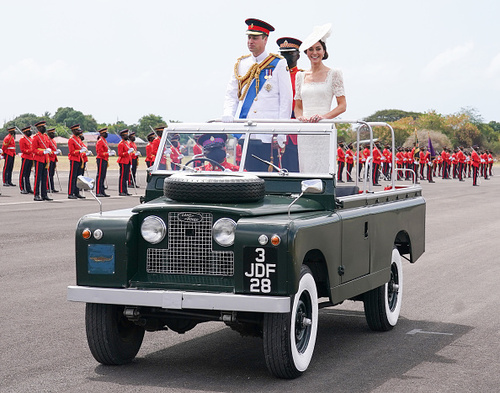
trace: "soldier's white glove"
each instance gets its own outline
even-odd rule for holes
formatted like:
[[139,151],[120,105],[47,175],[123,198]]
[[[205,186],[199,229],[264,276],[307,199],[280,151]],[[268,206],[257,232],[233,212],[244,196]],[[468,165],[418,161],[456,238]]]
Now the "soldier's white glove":
[[137,151],[136,154],[138,156],[142,156],[141,152],[139,151]]
[[59,149],[57,149],[54,154],[57,155],[61,155],[62,153],[63,152]]
[[179,154],[178,159],[180,159],[184,158],[184,155],[183,154]]
[[87,156],[91,155],[89,156],[93,155],[92,151],[88,150],[86,153]]
[[0,147],[0,154],[3,154],[3,151]]
[[47,154],[51,153],[51,149],[47,148],[43,150],[44,155],[45,154]]
[[108,152],[110,156],[116,156],[116,151],[113,150],[109,150]]
[[87,151],[88,149],[86,147],[82,147],[80,150],[81,153],[83,153]]
[[483,159],[481,159],[481,163],[484,163],[486,161]]
[[234,117],[229,115],[225,115],[227,116],[222,116],[222,122],[227,123],[232,123],[234,121]]
[[165,150],[165,155],[170,155],[171,154],[171,150],[172,149],[168,148],[166,149]]
[[225,168],[224,171],[225,172],[232,172],[229,168]]
[[133,148],[129,148],[128,151],[129,154],[133,152],[135,150]]

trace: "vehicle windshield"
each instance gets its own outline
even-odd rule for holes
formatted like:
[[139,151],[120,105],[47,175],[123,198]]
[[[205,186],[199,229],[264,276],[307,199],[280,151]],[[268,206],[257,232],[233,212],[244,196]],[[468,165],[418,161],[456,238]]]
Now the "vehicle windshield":
[[219,129],[205,130],[194,132],[176,128],[172,130],[166,129],[158,149],[152,171],[204,171],[216,171],[235,172],[242,171],[268,175],[273,174],[279,176],[321,175],[330,176],[335,173],[336,149],[336,131],[331,126],[321,127],[293,131],[280,129],[271,131],[261,130],[257,132],[251,132],[244,130],[229,130],[219,125]]

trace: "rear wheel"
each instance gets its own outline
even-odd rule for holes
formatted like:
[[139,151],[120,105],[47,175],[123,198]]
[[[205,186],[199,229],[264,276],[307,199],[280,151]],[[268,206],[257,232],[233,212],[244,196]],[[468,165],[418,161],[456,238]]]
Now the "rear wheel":
[[264,314],[263,337],[264,351],[266,364],[270,372],[277,377],[287,379],[297,378],[307,369],[312,358],[317,334],[318,322],[318,299],[316,285],[310,269],[302,265],[298,291],[294,297],[291,313],[277,314]]
[[364,302],[365,316],[370,329],[377,331],[387,331],[392,329],[397,323],[400,313],[402,301],[403,285],[403,274],[401,258],[398,250],[394,248],[392,253],[391,264],[391,274],[389,282],[364,294]]
[[87,340],[91,352],[95,359],[99,362],[106,365],[119,365],[131,362],[137,354],[141,346],[145,332],[144,328],[137,325],[125,318],[123,314],[124,306],[87,303],[85,316]]

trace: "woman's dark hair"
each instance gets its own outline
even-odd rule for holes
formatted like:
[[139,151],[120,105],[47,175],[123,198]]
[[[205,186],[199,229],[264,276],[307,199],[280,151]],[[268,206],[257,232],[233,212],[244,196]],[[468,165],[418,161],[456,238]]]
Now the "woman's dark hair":
[[[321,40],[317,41],[320,43],[325,53],[322,60],[324,60],[328,59],[328,55],[329,57],[326,47],[326,43]],[[304,54],[308,55],[307,54],[307,50],[308,50],[307,48],[304,52]]]

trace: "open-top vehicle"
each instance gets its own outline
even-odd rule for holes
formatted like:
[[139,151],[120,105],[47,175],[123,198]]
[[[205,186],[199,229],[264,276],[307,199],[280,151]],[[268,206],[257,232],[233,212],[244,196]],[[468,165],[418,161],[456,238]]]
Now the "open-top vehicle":
[[[220,321],[243,334],[262,337],[266,364],[272,374],[281,378],[296,378],[307,369],[312,358],[317,334],[319,309],[349,300],[363,301],[368,327],[378,331],[390,330],[396,325],[401,309],[403,283],[402,256],[413,264],[424,252],[425,204],[421,188],[418,184],[395,185],[394,164],[391,183],[377,190],[369,180],[371,156],[367,159],[364,180],[360,182],[355,169],[353,184],[342,185],[336,181],[337,136],[334,121],[311,124],[290,121],[285,123],[259,122],[185,124],[173,123],[164,131],[154,165],[150,170],[144,203],[130,209],[92,214],[81,218],[76,228],[76,285],[68,286],[68,300],[86,302],[86,328],[89,347],[96,360],[103,364],[115,365],[131,362],[139,351],[145,332],[166,329],[183,333],[206,321]],[[195,157],[172,167],[168,159],[173,149],[192,145],[202,134],[207,152],[212,141],[226,150],[225,164],[209,155]],[[370,145],[373,149],[372,124],[358,121],[353,126],[371,131]],[[242,147],[239,170],[233,166],[238,144]],[[81,179],[80,186],[91,189],[91,179]],[[288,171],[284,162],[294,162],[295,171]]]

